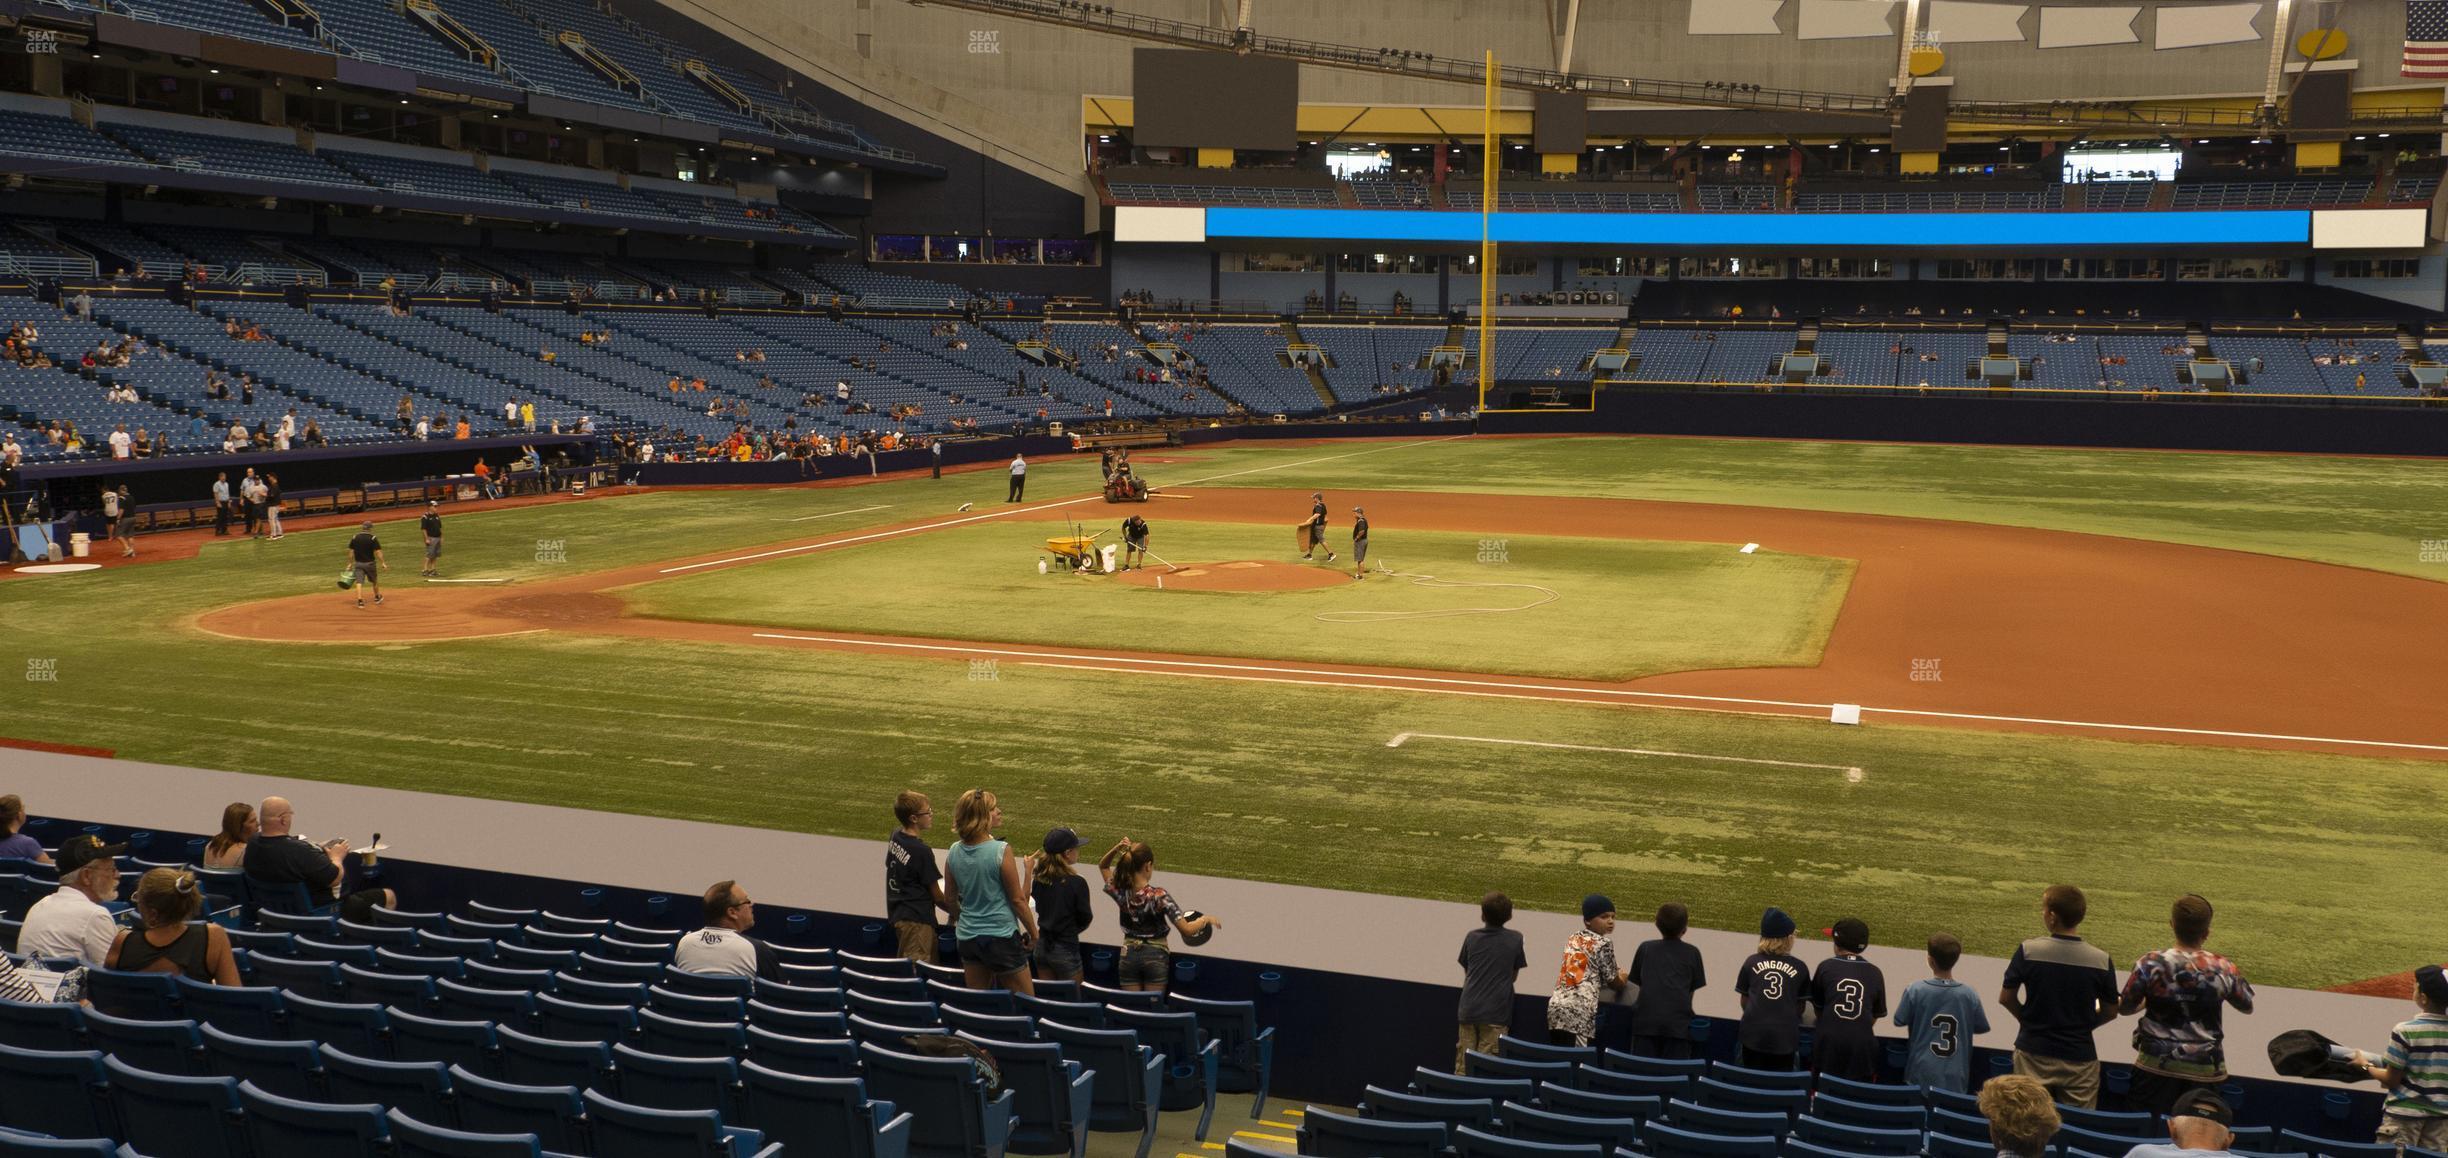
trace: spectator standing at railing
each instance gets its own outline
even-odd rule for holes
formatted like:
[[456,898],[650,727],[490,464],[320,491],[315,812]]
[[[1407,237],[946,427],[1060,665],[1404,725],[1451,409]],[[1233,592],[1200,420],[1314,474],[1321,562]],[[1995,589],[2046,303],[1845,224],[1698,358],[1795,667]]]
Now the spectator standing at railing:
[[226,472],[217,472],[211,491],[215,509],[215,537],[228,537],[231,517],[232,495]]
[[2137,1052],[2129,1104],[2164,1114],[2195,1089],[2215,1089],[2225,1082],[2222,1013],[2227,1006],[2249,1015],[2254,1005],[2253,989],[2230,959],[2203,949],[2210,932],[2213,909],[2206,899],[2190,893],[2173,903],[2170,922],[2176,945],[2140,957],[2119,999],[2120,1014],[2142,1013],[2133,1035]]

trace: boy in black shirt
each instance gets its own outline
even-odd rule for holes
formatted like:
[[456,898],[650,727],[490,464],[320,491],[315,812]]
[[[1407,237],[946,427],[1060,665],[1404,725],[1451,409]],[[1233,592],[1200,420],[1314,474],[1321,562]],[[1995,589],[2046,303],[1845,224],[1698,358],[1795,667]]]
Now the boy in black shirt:
[[1639,993],[1631,1014],[1632,1051],[1639,1056],[1686,1060],[1693,1056],[1689,1030],[1694,1019],[1692,994],[1707,985],[1701,951],[1683,940],[1688,928],[1688,910],[1683,904],[1671,902],[1659,906],[1655,921],[1660,938],[1644,942],[1635,950],[1630,969],[1631,980]]
[[1796,922],[1779,908],[1771,907],[1763,914],[1757,951],[1742,963],[1734,984],[1743,1010],[1739,1026],[1740,1064],[1747,1068],[1778,1071],[1793,1070],[1811,975],[1807,965],[1791,955]]
[[1481,903],[1483,926],[1466,934],[1457,959],[1465,974],[1458,1010],[1459,1029],[1455,1067],[1457,1075],[1465,1072],[1465,1054],[1474,1051],[1495,1054],[1509,1026],[1518,973],[1527,966],[1522,934],[1505,927],[1513,914],[1512,901],[1502,892],[1489,892]]
[[428,509],[420,519],[420,529],[423,536],[425,549],[423,575],[430,577],[438,575],[438,562],[442,545],[442,522],[438,509],[438,502],[429,502]]
[[1817,1013],[1814,1061],[1815,1071],[1865,1083],[1877,1081],[1877,1046],[1874,1027],[1888,1010],[1882,970],[1861,956],[1869,941],[1866,924],[1857,918],[1845,918],[1831,929],[1837,955],[1820,966],[1812,982],[1812,1003]]
[[906,790],[898,795],[893,811],[900,826],[888,843],[886,870],[888,921],[895,932],[899,955],[917,962],[937,964],[938,936],[934,916],[936,910],[952,911],[953,905],[945,893],[935,853],[919,835],[931,827],[933,811],[926,795]]

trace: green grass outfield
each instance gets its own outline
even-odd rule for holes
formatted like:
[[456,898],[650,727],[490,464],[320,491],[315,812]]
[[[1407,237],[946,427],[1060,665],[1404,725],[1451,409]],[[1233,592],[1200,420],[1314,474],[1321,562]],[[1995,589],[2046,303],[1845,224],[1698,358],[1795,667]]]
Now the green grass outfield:
[[[345,532],[211,545],[199,559],[63,579],[0,582],[0,669],[56,658],[58,683],[7,682],[0,735],[113,747],[127,758],[880,839],[893,792],[912,785],[944,798],[982,781],[1002,792],[1013,833],[1072,823],[1094,840],[1129,834],[1157,842],[1168,869],[1464,901],[1499,886],[1530,907],[1569,912],[1586,891],[1606,891],[1630,912],[1680,898],[1707,927],[1748,928],[1764,904],[1784,905],[1812,929],[1851,912],[1885,945],[1913,945],[1937,927],[1998,955],[2032,932],[2038,889],[2068,879],[2092,891],[2091,937],[2121,959],[2163,942],[2168,899],[2198,889],[2220,904],[2219,944],[2264,984],[2332,985],[2437,957],[2432,883],[2448,874],[2437,818],[2448,811],[2442,764],[1882,726],[1057,670],[1004,661],[978,680],[965,663],[609,638],[538,636],[412,646],[298,646],[221,641],[182,626],[193,614],[231,602],[330,589]],[[1249,485],[1525,489],[1887,510],[2248,547],[2448,577],[2413,561],[2416,540],[2446,537],[2448,478],[2430,463],[2005,450],[1992,477],[1961,450],[1671,441],[1510,440],[1211,449],[1149,470],[1161,483],[1240,471]],[[989,473],[852,488],[662,493],[593,503],[450,515],[448,574],[524,578],[839,533],[1000,501],[1004,481]],[[1862,766],[1859,785],[1835,773],[1423,740],[1386,748],[1398,732],[1431,732]],[[1032,471],[1033,494],[1084,493],[1094,463],[1043,462]],[[410,526],[393,523],[396,588],[414,598]],[[841,904],[865,901],[871,882],[849,881]],[[538,542],[558,545],[566,563],[539,562]]]
[[[1472,534],[1407,533],[1403,571],[1489,587],[1438,587],[1386,576],[1350,582],[1347,562],[1311,564],[1344,580],[1329,587],[1270,593],[1157,590],[1106,577],[1037,572],[1046,523],[984,523],[923,535],[650,583],[620,592],[637,613],[710,622],[1374,665],[1612,679],[1695,669],[1816,664],[1853,572],[1850,561],[1764,552],[1745,555],[1721,544],[1511,536],[1500,584],[1477,558],[1483,539]],[[1174,562],[1282,559],[1286,537],[1277,528],[1172,520],[1152,544]],[[1522,608],[1498,613],[1366,622],[1320,622],[1317,615],[1347,612],[1432,614],[1461,608]],[[1593,632],[1586,625],[1637,607],[1643,624],[1638,632]],[[993,608],[991,615],[961,616],[955,609]]]

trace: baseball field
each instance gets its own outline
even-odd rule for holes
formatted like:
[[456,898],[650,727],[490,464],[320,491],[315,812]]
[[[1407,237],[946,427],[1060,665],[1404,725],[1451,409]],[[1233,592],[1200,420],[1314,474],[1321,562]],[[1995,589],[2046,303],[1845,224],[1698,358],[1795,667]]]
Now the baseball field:
[[[896,790],[997,789],[1015,840],[1054,824],[1153,841],[1168,869],[1457,900],[1502,887],[1527,907],[1570,911],[1584,892],[1607,891],[1630,913],[1682,899],[1701,925],[1740,929],[1777,903],[1812,930],[1853,914],[1893,946],[1948,928],[1976,952],[2003,953],[2034,928],[2037,890],[2062,879],[2092,890],[2091,936],[2120,958],[2163,936],[2167,899],[2196,890],[2220,904],[2219,944],[2267,984],[2342,985],[2436,956],[2429,891],[2448,868],[2439,822],[2448,796],[2448,474],[2408,460],[1673,439],[1459,438],[1218,445],[1145,452],[1134,460],[1160,493],[1143,507],[1100,502],[1093,457],[1036,463],[1026,504],[1006,504],[1000,469],[841,486],[632,491],[512,506],[448,505],[440,584],[419,579],[413,511],[377,515],[390,564],[384,606],[359,610],[334,585],[355,519],[271,541],[148,538],[145,561],[77,575],[0,580],[0,636],[31,676],[0,701],[0,738],[106,748],[133,759],[853,836],[882,836]],[[1081,530],[1111,544],[1128,512],[1148,518],[1157,562],[1127,576],[1040,571],[1047,540]],[[1315,491],[1328,502],[1333,564],[1290,549]],[[1347,536],[1355,506],[1374,526],[1367,577],[1354,580]],[[1862,708],[1859,727],[1828,722],[1835,704]]]

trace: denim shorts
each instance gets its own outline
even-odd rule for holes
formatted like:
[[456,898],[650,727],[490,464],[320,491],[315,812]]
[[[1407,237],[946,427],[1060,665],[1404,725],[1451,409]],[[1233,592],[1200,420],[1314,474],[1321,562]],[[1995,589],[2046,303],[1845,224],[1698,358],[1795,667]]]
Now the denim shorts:
[[1034,961],[1039,970],[1056,978],[1075,978],[1084,975],[1080,944],[1076,937],[1042,941],[1034,951]]
[[1169,950],[1160,943],[1128,941],[1117,964],[1117,982],[1123,985],[1165,985],[1169,978]]
[[1022,971],[1028,967],[1030,954],[1022,947],[1020,938],[1016,933],[1008,936],[985,936],[961,940],[958,945],[964,965],[976,964],[999,976]]

